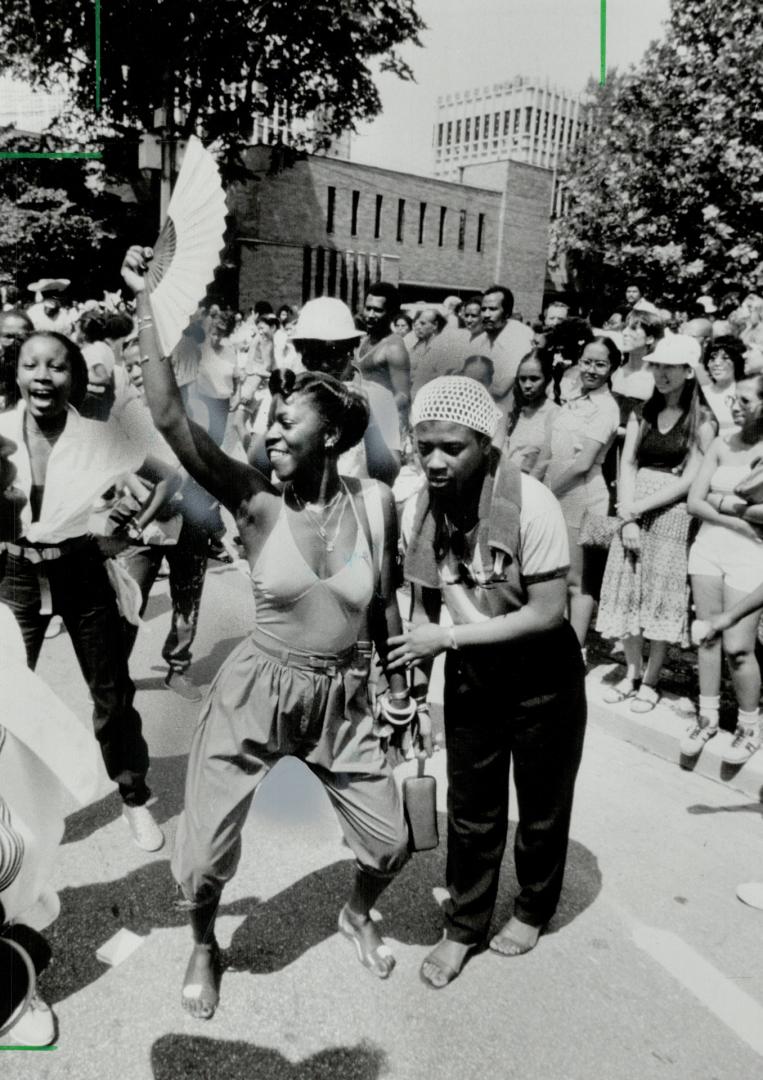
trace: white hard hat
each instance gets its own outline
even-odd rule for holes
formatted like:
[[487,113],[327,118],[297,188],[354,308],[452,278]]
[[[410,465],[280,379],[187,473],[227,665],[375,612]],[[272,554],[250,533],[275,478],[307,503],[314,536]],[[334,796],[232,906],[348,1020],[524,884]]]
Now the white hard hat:
[[356,328],[350,309],[339,298],[321,297],[309,301],[301,308],[292,337],[294,341],[306,339],[328,341],[347,341],[361,338],[363,333]]

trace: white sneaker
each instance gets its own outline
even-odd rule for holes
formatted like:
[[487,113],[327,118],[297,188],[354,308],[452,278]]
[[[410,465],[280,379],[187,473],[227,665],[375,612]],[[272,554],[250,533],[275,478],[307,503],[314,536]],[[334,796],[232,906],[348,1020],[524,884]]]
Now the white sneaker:
[[133,839],[137,846],[146,851],[152,852],[158,850],[163,846],[165,838],[161,829],[155,821],[149,809],[145,805],[137,806],[124,805],[123,810],[123,817],[127,823]]
[[56,1035],[56,1029],[55,1018],[51,1008],[35,992],[20,1019],[7,1031],[0,1037],[0,1041],[20,1046],[49,1046],[54,1042]]
[[722,759],[726,764],[737,765],[744,764],[761,746],[761,740],[757,726],[749,728],[737,725],[731,744],[722,754]]

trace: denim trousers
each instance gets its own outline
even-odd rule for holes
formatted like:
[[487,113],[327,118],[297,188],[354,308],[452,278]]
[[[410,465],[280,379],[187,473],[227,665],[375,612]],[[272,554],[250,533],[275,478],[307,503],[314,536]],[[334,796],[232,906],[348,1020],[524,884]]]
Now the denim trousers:
[[584,673],[580,650],[567,623],[561,630],[537,637],[530,648],[477,648],[449,652],[446,656],[444,710],[448,783],[448,840],[446,882],[453,903],[446,907],[446,937],[465,943],[482,943],[489,934],[508,831],[510,770],[512,766],[518,804],[514,854],[519,889],[513,912],[521,922],[542,928],[556,911],[564,874],[575,780],[581,757],[586,720]]
[[36,667],[50,615],[41,613],[40,573],[47,575],[54,612],[60,615],[68,632],[83,676],[88,686],[93,703],[93,727],[109,777],[118,784],[121,797],[127,805],[143,805],[151,795],[145,780],[149,765],[148,748],[142,736],[141,719],[133,704],[135,688],[129,676],[127,644],[114,592],[105,570],[102,556],[94,542],[46,563],[42,571],[25,558],[7,554],[0,578],[0,600],[13,612],[24,638],[29,666]]
[[[190,666],[192,645],[196,635],[201,600],[208,557],[208,534],[184,521],[176,545],[146,545],[129,548],[119,557],[140,588],[142,597],[141,616],[145,610],[151,589],[165,557],[169,568],[169,583],[172,608],[171,626],[162,650],[162,656],[172,671],[183,672]],[[137,627],[125,622],[125,633],[130,655],[137,635]]]

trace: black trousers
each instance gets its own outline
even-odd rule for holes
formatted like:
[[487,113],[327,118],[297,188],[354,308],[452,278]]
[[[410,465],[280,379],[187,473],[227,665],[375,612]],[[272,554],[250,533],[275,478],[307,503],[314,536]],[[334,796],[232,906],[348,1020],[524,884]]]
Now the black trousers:
[[[51,592],[53,611],[62,617],[93,701],[93,727],[109,777],[117,783],[124,802],[135,806],[144,804],[150,795],[145,779],[149,765],[148,749],[141,732],[141,719],[133,704],[135,689],[128,672],[127,647],[115,595],[106,573],[102,558],[94,542],[44,565]],[[41,614],[40,571],[27,559],[6,555],[4,571],[0,575],[0,598],[12,611],[22,631],[30,667],[35,668],[50,615]]]
[[[172,607],[171,626],[162,650],[162,656],[172,671],[184,672],[191,664],[191,650],[196,634],[206,569],[209,538],[206,532],[184,521],[176,544],[163,546],[149,545],[128,548],[121,557],[125,566],[140,588],[142,597],[141,616],[145,612],[150,592],[160,570],[163,560],[167,559]],[[124,627],[129,656],[137,636],[137,627],[125,621]]]
[[446,937],[464,943],[483,942],[489,934],[508,829],[510,768],[513,764],[518,803],[518,823],[515,840],[515,868],[520,889],[513,912],[520,921],[539,928],[549,922],[556,909],[563,882],[575,780],[581,757],[587,712],[582,661],[571,627],[566,626],[533,640],[531,648],[471,649],[448,653],[446,660],[444,710],[448,779],[448,827],[447,884],[453,902],[446,912]]

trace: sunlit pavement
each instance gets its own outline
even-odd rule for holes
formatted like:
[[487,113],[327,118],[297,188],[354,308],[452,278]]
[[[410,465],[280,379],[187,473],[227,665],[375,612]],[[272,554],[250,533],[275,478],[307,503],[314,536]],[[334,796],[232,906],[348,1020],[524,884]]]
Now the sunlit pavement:
[[[41,986],[61,1022],[56,1051],[2,1055],[3,1076],[98,1078],[199,1077],[288,1080],[395,1078],[585,1080],[592,1077],[738,1080],[763,1075],[763,968],[760,962],[763,915],[734,898],[738,882],[763,878],[761,806],[756,798],[630,745],[621,713],[595,703],[578,788],[565,889],[558,914],[532,954],[514,960],[483,953],[469,962],[459,980],[437,994],[418,981],[419,963],[440,936],[440,915],[433,893],[444,881],[445,847],[415,857],[379,903],[382,926],[399,964],[388,982],[380,982],[358,964],[352,946],[336,932],[336,917],[351,878],[352,862],[323,791],[298,762],[283,761],[262,786],[245,831],[242,866],[225,893],[218,927],[234,968],[224,973],[221,1007],[211,1023],[193,1022],[179,1007],[179,990],[191,939],[175,908],[168,859],[181,806],[186,754],[199,708],[164,689],[160,651],[168,623],[167,585],[163,581],[154,593],[132,665],[153,762],[151,782],[158,798],[154,809],[168,836],[164,850],[149,856],[132,845],[105,777],[103,799],[70,820],[58,867],[63,913],[49,932],[56,958]],[[208,576],[192,673],[204,685],[249,625],[253,606],[248,583],[236,568],[215,568]],[[66,636],[46,642],[40,672],[84,718],[89,703]],[[124,964],[110,969],[95,958],[97,948],[123,926],[143,937],[143,943]],[[496,920],[507,918],[516,883],[507,855]],[[444,835],[444,751],[433,758]]]

